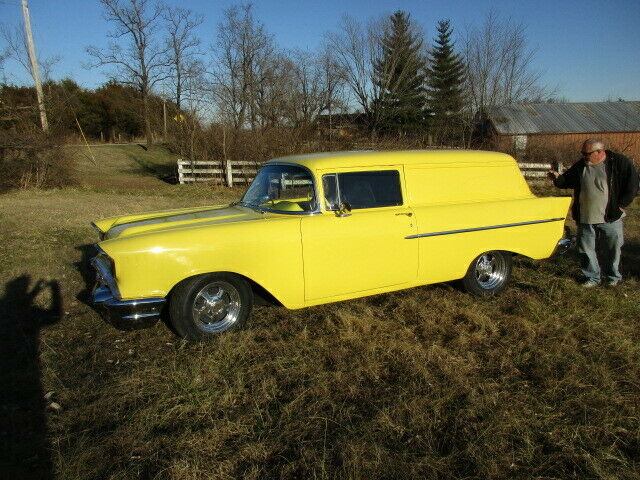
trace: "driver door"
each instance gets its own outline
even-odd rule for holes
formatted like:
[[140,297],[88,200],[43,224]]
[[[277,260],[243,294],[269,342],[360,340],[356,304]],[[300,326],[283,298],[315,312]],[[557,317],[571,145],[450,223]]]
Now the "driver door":
[[[418,267],[418,243],[405,238],[417,232],[412,210],[403,203],[402,167],[378,167],[354,172],[319,172],[323,180],[323,195],[325,199],[322,214],[305,217],[301,221],[306,302],[354,294],[365,294],[370,291],[391,286],[401,286],[416,280]],[[348,211],[339,211],[339,204],[346,204],[352,209]]]

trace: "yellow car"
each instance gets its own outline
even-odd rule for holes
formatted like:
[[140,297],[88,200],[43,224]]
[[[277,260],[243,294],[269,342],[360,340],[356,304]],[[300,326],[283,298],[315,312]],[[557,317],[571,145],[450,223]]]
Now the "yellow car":
[[119,327],[134,328],[155,323],[165,307],[177,332],[186,339],[201,340],[243,325],[248,320],[255,296],[272,298],[290,310],[461,278],[466,291],[476,295],[497,294],[507,286],[515,253],[539,260],[550,256],[562,238],[570,197],[538,198],[532,194],[512,156],[494,152],[447,150],[422,151],[329,153],[278,158],[265,163],[240,201],[229,205],[174,210],[104,219],[94,223],[101,236],[96,257],[91,261],[98,273],[93,302],[106,318]]

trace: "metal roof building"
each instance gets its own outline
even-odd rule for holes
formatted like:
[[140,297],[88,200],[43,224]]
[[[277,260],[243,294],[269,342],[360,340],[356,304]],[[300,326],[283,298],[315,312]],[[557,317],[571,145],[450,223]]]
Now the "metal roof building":
[[485,119],[489,125],[489,134],[500,149],[513,150],[516,154],[534,146],[579,148],[583,140],[589,137],[600,137],[614,150],[620,151],[640,161],[640,101],[618,101],[616,102],[560,103],[517,104],[487,108]]

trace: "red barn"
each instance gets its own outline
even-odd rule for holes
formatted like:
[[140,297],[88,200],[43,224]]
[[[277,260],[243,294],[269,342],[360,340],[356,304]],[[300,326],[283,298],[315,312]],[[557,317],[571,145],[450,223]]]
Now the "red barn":
[[502,151],[509,151],[521,156],[533,150],[548,147],[577,152],[586,138],[597,137],[605,141],[607,148],[620,152],[634,159],[636,163],[640,161],[640,101],[618,101],[616,102],[560,103],[517,104],[489,108],[486,112],[487,123],[484,130],[496,148]]

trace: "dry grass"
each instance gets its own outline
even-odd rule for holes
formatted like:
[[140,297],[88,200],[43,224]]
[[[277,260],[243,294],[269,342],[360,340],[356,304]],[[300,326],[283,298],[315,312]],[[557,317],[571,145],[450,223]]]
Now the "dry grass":
[[[112,214],[196,204],[224,203],[231,194],[223,190],[160,186],[142,191],[103,179],[103,186],[73,190],[16,192],[0,197],[0,283],[6,289],[0,301],[0,324],[3,329],[2,384],[13,386],[0,394],[2,414],[0,470],[15,478],[103,479],[370,478],[559,478],[640,479],[640,294],[640,210],[634,207],[627,222],[627,244],[623,260],[626,282],[616,289],[581,290],[575,281],[575,258],[567,256],[541,262],[517,261],[512,286],[499,298],[476,300],[449,285],[437,285],[296,311],[273,307],[257,307],[247,330],[226,334],[209,344],[189,345],[177,339],[162,323],[152,329],[122,333],[105,324],[85,303],[87,272],[82,263],[86,245],[96,239],[87,221]],[[49,282],[33,299],[28,294],[40,278]],[[62,304],[49,305],[58,285]]]

